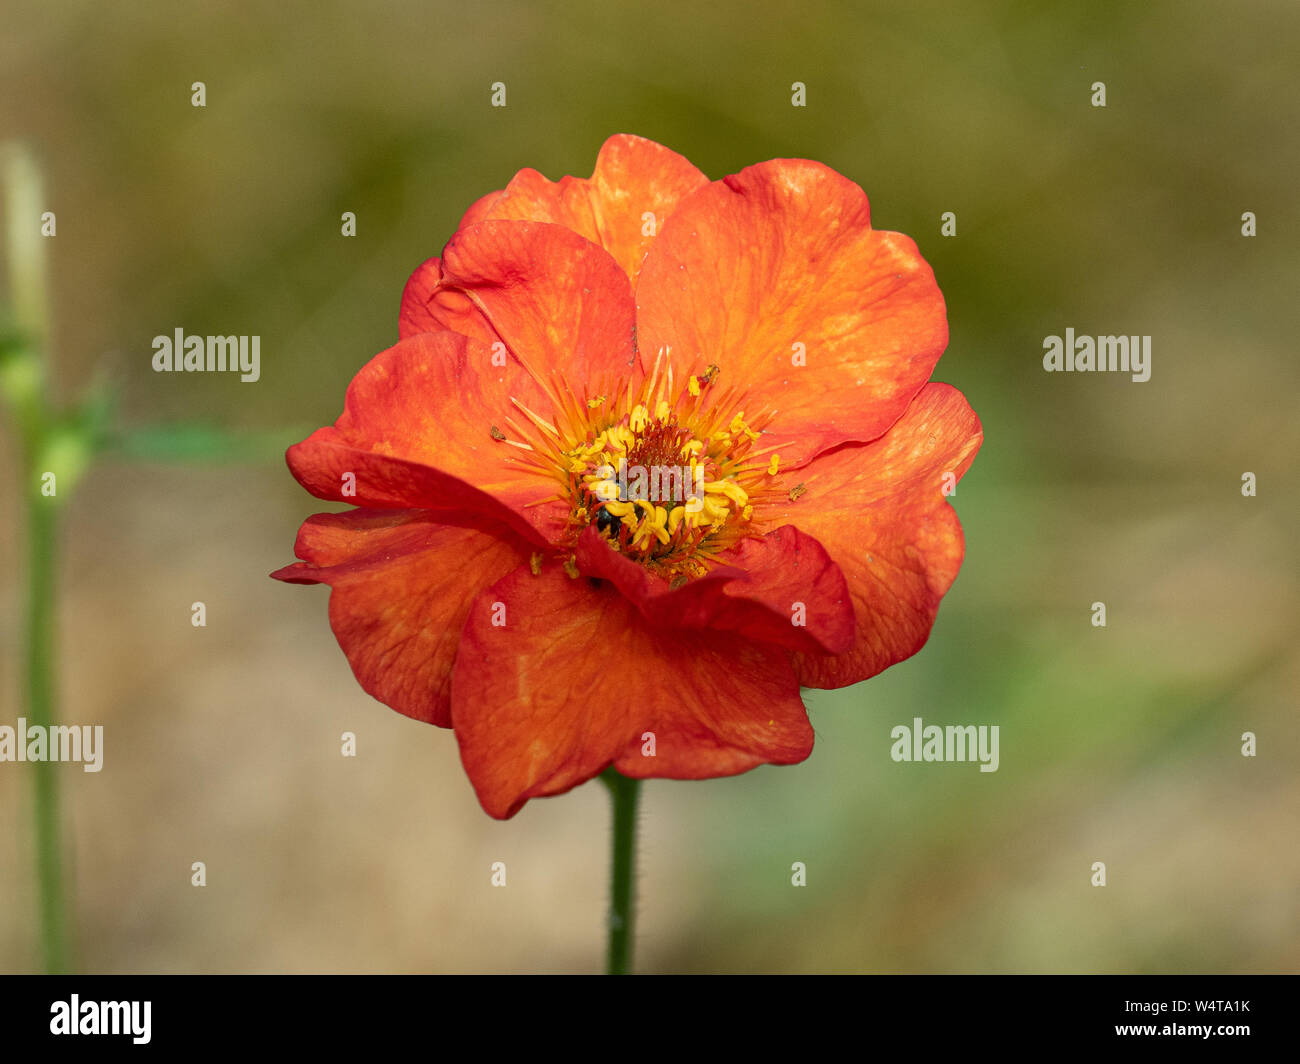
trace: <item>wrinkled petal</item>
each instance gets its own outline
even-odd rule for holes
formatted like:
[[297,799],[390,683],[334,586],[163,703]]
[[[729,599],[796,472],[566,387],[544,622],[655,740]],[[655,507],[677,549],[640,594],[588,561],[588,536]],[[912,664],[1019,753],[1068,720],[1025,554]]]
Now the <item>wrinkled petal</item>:
[[[553,564],[536,576],[524,565],[496,583],[477,598],[464,627],[452,681],[452,718],[464,765],[485,810],[497,819],[513,816],[529,798],[563,793],[613,764],[626,776],[698,779],[735,774],[764,763],[795,763],[807,757],[814,739],[786,653],[722,633],[662,631],[650,627],[616,588],[570,577]],[[641,753],[652,731],[655,757]]]
[[620,134],[610,137],[602,146],[591,178],[564,177],[553,183],[534,169],[522,169],[502,192],[472,208],[474,220],[498,219],[548,222],[563,225],[605,249],[635,283],[643,260],[660,227],[684,196],[708,183],[708,178],[682,156],[655,142],[636,136]]
[[[287,451],[288,467],[307,490],[321,498],[375,508],[407,508],[474,512],[507,524],[534,541],[550,541],[562,531],[569,507],[556,496],[562,482],[535,464],[535,455],[505,441],[520,436],[508,423],[524,419],[511,402],[512,396],[538,402],[541,396],[527,371],[516,363],[494,366],[490,347],[453,332],[419,333],[376,356],[360,370],[347,389],[344,412],[334,425],[320,429]],[[494,426],[506,440],[493,436]]]
[[754,401],[745,407],[751,416],[764,407],[779,411],[763,441],[776,446],[789,469],[838,444],[876,439],[903,413],[936,364],[949,338],[944,303],[931,270],[909,237],[871,229],[868,199],[859,186],[822,164],[805,160],[780,159],[762,163],[696,191],[680,203],[648,253],[637,289],[639,344],[647,355],[668,347],[678,373],[699,373],[711,362],[721,367],[720,383],[749,389]]
[[479,592],[517,567],[526,555],[521,545],[502,530],[481,521],[447,525],[427,512],[358,510],[344,513],[314,515],[301,526],[294,552],[302,560],[270,575],[285,582],[331,585],[329,612],[331,626],[363,690],[405,716],[444,727],[451,727],[450,675],[465,618]]
[[445,328],[491,343],[500,339],[511,354],[544,388],[555,375],[577,389],[606,381],[625,380],[637,364],[634,348],[635,312],[629,279],[607,253],[569,229],[554,224],[516,221],[486,221],[458,231],[443,251],[442,259],[425,262],[408,281],[399,318],[401,336]]
[[410,276],[403,291],[399,313],[399,338],[407,338],[420,333],[450,330],[490,344],[499,339],[474,302],[464,292],[443,285],[442,259],[434,256],[421,264]]
[[783,477],[783,486],[802,489],[795,501],[781,504],[777,518],[794,524],[823,543],[846,576],[858,623],[854,647],[837,656],[795,654],[795,667],[803,687],[838,688],[867,678],[919,651],[928,638],[940,601],[955,579],[964,555],[964,539],[958,518],[943,493],[947,472],[958,480],[969,467],[983,440],[980,422],[960,392],[946,384],[932,383],[923,388],[901,419],[882,438],[869,444],[847,446],[820,457],[806,468]]
[[594,527],[588,526],[579,539],[575,557],[582,573],[612,581],[654,627],[726,630],[746,638],[813,653],[836,653],[850,648],[854,639],[854,614],[844,576],[819,542],[788,525],[761,537],[746,538],[718,556],[718,565],[702,578],[692,580],[677,588],[612,549]]

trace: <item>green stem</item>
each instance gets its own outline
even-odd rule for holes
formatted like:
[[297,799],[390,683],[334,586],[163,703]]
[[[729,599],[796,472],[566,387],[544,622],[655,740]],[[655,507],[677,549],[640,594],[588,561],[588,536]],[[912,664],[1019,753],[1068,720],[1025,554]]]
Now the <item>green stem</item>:
[[612,795],[611,900],[608,928],[607,973],[613,975],[628,974],[631,968],[635,916],[634,896],[636,816],[641,781],[624,777],[611,768],[600,776]]
[[[41,213],[47,208],[39,164],[23,143],[0,143],[0,190],[3,194],[6,257],[13,331],[19,350],[7,350],[0,381],[20,437],[22,498],[25,509],[28,567],[24,623],[26,716],[30,726],[48,729],[55,723],[53,665],[57,508],[70,490],[76,474],[50,458],[55,421],[46,391],[49,326],[47,243],[40,230]],[[47,758],[33,763],[34,818],[41,949],[46,973],[67,972],[69,961],[63,874],[63,847],[57,764]],[[43,496],[40,480],[45,471],[57,471],[59,496]],[[62,461],[70,458],[65,446]]]
[[[56,500],[36,494],[28,499],[28,590],[26,619],[27,639],[26,685],[28,724],[49,729],[54,724],[52,664]],[[33,763],[37,879],[41,924],[41,942],[45,972],[55,974],[68,971],[68,954],[63,887],[62,845],[57,763],[47,759]],[[35,493],[34,477],[29,478],[27,491]]]

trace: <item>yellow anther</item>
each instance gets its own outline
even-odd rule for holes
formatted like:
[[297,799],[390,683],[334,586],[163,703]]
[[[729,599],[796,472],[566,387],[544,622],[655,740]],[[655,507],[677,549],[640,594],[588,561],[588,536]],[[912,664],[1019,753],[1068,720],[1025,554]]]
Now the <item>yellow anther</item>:
[[742,411],[734,416],[729,427],[732,436],[738,436],[743,433],[752,441],[758,439],[758,434],[751,429],[744,420]]
[[653,503],[648,500],[639,498],[634,500],[634,504],[640,507],[645,511],[648,518],[653,522],[655,515],[655,507]]
[[697,377],[693,375],[688,378],[688,390],[690,395],[697,398],[701,393],[700,383]]
[[[692,439],[682,446],[682,451],[683,455],[699,456],[704,446],[702,441],[696,439]],[[694,457],[692,457],[692,467],[695,465]]]
[[649,420],[649,413],[646,407],[639,403],[632,411],[630,417],[628,427],[633,433],[638,433],[644,430],[648,424]]
[[606,395],[601,395],[594,398],[587,400],[587,404],[588,409],[595,409],[603,405],[606,401]]
[[733,480],[721,480],[705,484],[705,491],[711,493],[722,493],[739,507],[744,506],[748,501],[748,494]]
[[753,513],[753,504],[747,504],[742,511],[742,518],[747,521],[751,520]]
[[666,421],[671,410],[670,404],[666,400],[660,399],[656,407],[655,414],[655,419],[660,422]]
[[588,468],[588,463],[584,457],[580,456],[571,459],[568,470],[570,473],[577,474],[584,472]]
[[701,522],[715,523],[726,518],[728,514],[728,509],[725,503],[721,501],[717,495],[706,495],[703,500],[703,507],[701,513]]
[[675,535],[681,524],[686,512],[684,506],[679,505],[672,508],[668,515],[667,525],[670,535]]
[[773,476],[777,474],[779,466],[779,454],[774,453],[771,457],[768,468],[767,473]]
[[535,576],[540,576],[543,557],[541,553],[533,552],[530,557],[529,564],[531,573]]
[[626,517],[634,514],[635,508],[632,503],[620,501],[610,501],[605,503],[605,510],[614,515],[620,518]]
[[630,542],[632,546],[637,547],[647,545],[652,537],[655,537],[655,529],[653,523],[649,520],[643,520],[637,527],[633,534]]
[[577,567],[575,557],[571,555],[564,560],[563,567],[566,574],[572,579],[577,579],[580,573]]
[[638,532],[648,531],[658,540],[661,545],[667,545],[671,538],[667,528],[667,510],[661,506],[653,506],[647,512],[645,520]]

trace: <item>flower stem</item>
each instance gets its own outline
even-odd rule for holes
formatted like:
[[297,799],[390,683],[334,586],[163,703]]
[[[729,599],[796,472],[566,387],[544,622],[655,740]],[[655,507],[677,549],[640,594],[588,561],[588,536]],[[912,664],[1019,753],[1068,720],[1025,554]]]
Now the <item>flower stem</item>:
[[608,924],[607,974],[614,975],[628,974],[630,970],[634,937],[634,892],[636,817],[640,785],[640,780],[626,778],[611,768],[600,775],[602,780],[610,790],[612,803],[611,888],[611,903]]
[[[0,354],[0,395],[7,403],[19,438],[21,454],[20,482],[28,561],[24,618],[25,666],[25,710],[30,726],[48,729],[55,723],[53,665],[53,646],[57,512],[76,478],[70,466],[60,470],[55,495],[44,495],[40,478],[62,464],[50,454],[55,420],[46,390],[49,329],[48,270],[42,212],[47,208],[40,168],[31,151],[20,142],[0,143],[0,179],[6,227],[4,245],[9,291],[9,335]],[[63,845],[57,764],[48,758],[32,763],[37,891],[40,915],[40,940],[45,972],[53,974],[69,971],[69,959],[63,874]]]
[[[55,499],[28,498],[28,537],[27,660],[26,667],[27,711],[31,725],[48,729],[53,724],[52,639],[55,538]],[[43,961],[46,973],[56,974],[68,971],[68,947],[66,935],[62,859],[62,841],[57,763],[47,759],[33,763],[37,876]]]

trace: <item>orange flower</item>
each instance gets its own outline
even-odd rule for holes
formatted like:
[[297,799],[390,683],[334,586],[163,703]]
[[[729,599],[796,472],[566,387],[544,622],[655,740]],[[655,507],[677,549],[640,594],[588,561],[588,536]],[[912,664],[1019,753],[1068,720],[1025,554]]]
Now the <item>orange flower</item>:
[[967,470],[983,438],[978,420],[958,390],[927,380],[947,342],[946,310],[932,272],[908,237],[872,229],[863,190],[826,166],[806,160],[771,160],[714,183],[669,149],[638,137],[614,136],[601,149],[592,178],[549,181],[530,169],[473,205],[442,255],[415,270],[401,300],[400,342],[363,366],[349,387],[342,417],[288,450],[290,470],[313,495],[361,508],[308,518],[297,538],[298,562],[272,575],[289,582],[330,584],[330,623],[363,689],[405,715],[454,729],[467,773],[489,815],[510,818],[529,798],[563,793],[612,765],[625,776],[700,779],[804,760],[814,744],[799,687],[836,688],[861,681],[920,650],[964,556],[961,528],[942,490]]

